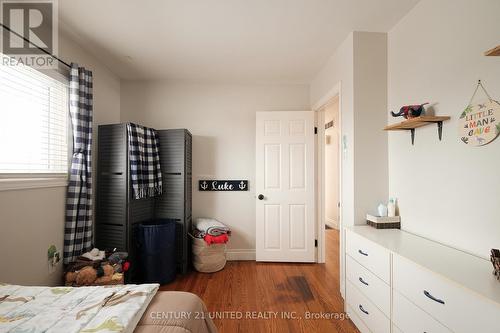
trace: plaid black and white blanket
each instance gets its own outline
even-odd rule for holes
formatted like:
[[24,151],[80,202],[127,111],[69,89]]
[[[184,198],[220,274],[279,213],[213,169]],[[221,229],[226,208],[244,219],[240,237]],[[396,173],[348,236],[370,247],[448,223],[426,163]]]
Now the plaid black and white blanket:
[[133,191],[135,199],[139,199],[157,196],[162,194],[162,178],[160,166],[159,149],[159,143],[156,130],[131,123],[127,125],[129,148],[130,172]]

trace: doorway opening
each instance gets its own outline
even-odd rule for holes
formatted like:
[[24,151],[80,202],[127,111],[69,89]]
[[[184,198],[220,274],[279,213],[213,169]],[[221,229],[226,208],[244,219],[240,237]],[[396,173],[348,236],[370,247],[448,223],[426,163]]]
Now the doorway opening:
[[332,95],[321,105],[316,110],[317,118],[317,149],[318,157],[317,161],[318,179],[318,223],[317,227],[318,233],[318,262],[340,266],[339,250],[340,244],[340,189],[340,139],[341,135],[340,130],[340,102],[339,93]]
[[339,82],[314,105],[315,116],[317,131],[316,142],[316,236],[318,241],[317,254],[317,263],[324,263],[336,271],[341,294],[344,295],[344,265],[343,254],[345,245],[342,218],[342,160],[346,151],[342,148],[345,141],[342,132],[342,95],[341,82]]
[[[324,200],[324,221],[326,230],[339,230],[340,210],[340,196],[339,157],[340,140],[339,125],[339,98],[337,94],[323,108],[325,113],[324,126],[325,129],[323,137],[324,143]],[[328,237],[325,237],[326,241],[328,241]]]
[[[316,236],[318,241],[317,254],[317,262],[330,266],[336,271],[341,295],[345,298],[345,262],[344,258],[345,248],[345,232],[343,226],[343,207],[342,203],[343,191],[342,177],[343,161],[346,156],[346,138],[342,130],[343,101],[342,84],[340,81],[313,106],[317,129],[316,146]],[[327,199],[326,170],[328,166],[328,171],[330,182],[328,188],[333,187],[333,194]],[[334,228],[326,230],[327,217],[333,215],[332,222]],[[327,161],[326,153],[330,154]],[[332,185],[333,181],[337,184]],[[329,235],[335,237],[327,237]]]

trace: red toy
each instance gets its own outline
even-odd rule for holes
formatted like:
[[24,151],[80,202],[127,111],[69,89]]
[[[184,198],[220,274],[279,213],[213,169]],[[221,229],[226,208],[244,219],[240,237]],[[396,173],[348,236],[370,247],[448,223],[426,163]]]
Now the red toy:
[[130,266],[130,262],[127,261],[123,263],[123,271],[126,272],[129,270]]

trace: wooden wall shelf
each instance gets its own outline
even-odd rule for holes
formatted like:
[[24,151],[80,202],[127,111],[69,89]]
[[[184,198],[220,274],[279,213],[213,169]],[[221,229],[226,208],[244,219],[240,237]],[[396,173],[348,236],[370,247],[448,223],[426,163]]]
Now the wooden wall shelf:
[[500,56],[500,45],[498,46],[496,46],[496,47],[485,52],[485,56]]
[[437,124],[438,130],[438,136],[440,141],[442,138],[442,126],[443,122],[452,118],[448,116],[421,116],[406,120],[402,122],[386,126],[384,129],[386,131],[409,130],[411,133],[412,146],[414,144],[415,134],[415,129],[421,127],[432,124]]

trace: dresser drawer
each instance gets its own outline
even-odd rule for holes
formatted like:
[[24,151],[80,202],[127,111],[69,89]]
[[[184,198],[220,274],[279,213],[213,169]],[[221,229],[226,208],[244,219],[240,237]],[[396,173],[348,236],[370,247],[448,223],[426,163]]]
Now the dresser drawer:
[[373,333],[386,333],[390,332],[390,321],[373,303],[369,301],[367,297],[362,294],[350,281],[346,281],[346,301],[351,310],[359,317],[370,330]]
[[489,301],[482,297],[467,290],[451,281],[440,276],[422,267],[417,265],[398,255],[393,255],[393,288],[398,291],[423,310],[456,333],[465,333],[476,332],[480,326],[481,333],[494,332],[498,332],[499,328],[500,306]]
[[390,252],[386,249],[368,240],[349,230],[346,231],[346,252],[359,263],[384,281],[388,284],[390,283]]
[[397,291],[394,291],[393,298],[393,323],[405,333],[420,333],[424,332],[435,333],[451,333],[451,331],[438,322],[433,318],[415,305]]
[[352,308],[350,305],[346,304],[346,312],[349,317],[349,318],[354,324],[358,330],[362,333],[371,333],[371,332],[367,327],[365,323],[360,319],[356,313]]
[[349,255],[346,256],[346,278],[354,285],[388,317],[390,316],[390,287],[379,278],[358,263]]

